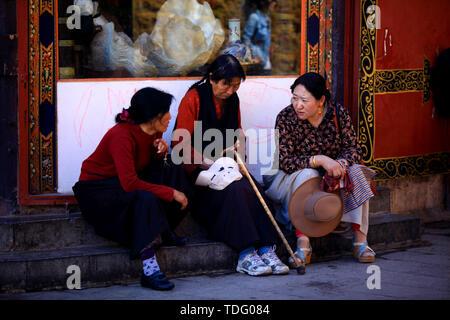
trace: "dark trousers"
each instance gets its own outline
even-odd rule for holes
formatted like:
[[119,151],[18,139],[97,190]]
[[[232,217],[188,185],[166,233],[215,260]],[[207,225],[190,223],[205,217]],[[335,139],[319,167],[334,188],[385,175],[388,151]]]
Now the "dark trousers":
[[[208,231],[208,237],[213,240],[223,242],[238,252],[252,246],[258,247],[263,246],[270,246],[276,244],[279,240],[278,235],[256,194],[247,178],[245,176],[240,180],[236,181],[227,186],[224,190],[213,190],[208,187],[196,186],[195,193],[193,215]],[[261,194],[264,195],[264,192],[257,182],[255,181]],[[265,198],[267,204],[270,205],[269,201]]]

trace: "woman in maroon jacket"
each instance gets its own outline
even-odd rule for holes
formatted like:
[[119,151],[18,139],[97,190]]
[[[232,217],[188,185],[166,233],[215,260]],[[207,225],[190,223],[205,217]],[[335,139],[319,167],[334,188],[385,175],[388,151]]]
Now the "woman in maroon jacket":
[[188,203],[187,193],[190,197],[190,187],[182,167],[174,165],[167,157],[169,149],[168,144],[162,139],[162,135],[167,129],[171,117],[169,109],[174,96],[153,88],[146,87],[136,92],[131,100],[131,106],[116,116],[117,124],[107,132],[94,152],[83,162],[79,179],[72,189],[85,219],[94,226],[97,233],[131,248],[130,255],[131,260],[140,256],[143,263],[143,272],[140,285],[159,290],[171,290],[174,286],[159,269],[154,250],[161,242],[161,236],[173,244],[183,245],[186,239],[179,238],[170,231],[181,221]]

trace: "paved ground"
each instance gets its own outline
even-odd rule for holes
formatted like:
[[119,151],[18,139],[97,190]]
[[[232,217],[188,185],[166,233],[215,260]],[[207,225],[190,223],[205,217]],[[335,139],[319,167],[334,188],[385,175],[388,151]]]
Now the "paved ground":
[[[429,245],[403,250],[394,250],[378,253],[376,262],[372,264],[358,264],[350,257],[343,257],[337,260],[312,264],[308,266],[306,275],[300,276],[293,269],[289,275],[279,276],[253,277],[236,273],[213,276],[199,276],[173,279],[176,288],[169,292],[159,292],[143,288],[138,284],[76,290],[37,292],[14,294],[0,294],[0,300],[151,300],[300,300],[306,299],[331,300],[339,299],[358,300],[402,300],[406,299],[445,300],[450,299],[450,229],[426,229],[421,239]],[[368,289],[368,283],[374,288]],[[376,274],[380,276],[377,281]]]

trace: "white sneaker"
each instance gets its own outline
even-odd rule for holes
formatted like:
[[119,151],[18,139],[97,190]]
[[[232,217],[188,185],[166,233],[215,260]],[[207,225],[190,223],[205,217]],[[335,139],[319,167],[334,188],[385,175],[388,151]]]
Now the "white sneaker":
[[260,256],[254,251],[252,251],[245,256],[239,260],[235,271],[242,273],[246,273],[253,276],[256,276],[272,274],[272,268],[264,263]]
[[261,257],[263,261],[266,265],[270,266],[273,274],[279,274],[277,275],[284,274],[288,274],[289,272],[289,267],[283,263],[281,261],[278,257],[275,252],[275,245],[274,247],[268,250],[268,251],[261,255]]

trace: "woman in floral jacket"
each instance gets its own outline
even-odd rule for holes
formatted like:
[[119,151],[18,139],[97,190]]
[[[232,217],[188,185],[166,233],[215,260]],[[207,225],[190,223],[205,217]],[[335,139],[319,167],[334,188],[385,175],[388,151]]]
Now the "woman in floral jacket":
[[[374,174],[372,170],[360,164],[362,151],[357,139],[348,111],[341,106],[330,104],[330,95],[323,77],[316,73],[307,73],[296,79],[291,87],[292,95],[292,103],[281,111],[277,116],[275,128],[279,130],[279,170],[276,175],[264,176],[264,182],[267,188],[266,195],[273,200],[277,208],[276,216],[279,221],[286,226],[288,230],[292,228],[287,208],[289,198],[293,191],[304,182],[314,177],[322,176],[329,181],[336,181],[339,188],[339,183],[348,173],[354,186],[354,192],[350,194],[342,192],[344,208],[344,213],[341,221],[352,223],[354,234],[354,255],[361,262],[373,262],[375,258],[375,252],[367,245],[368,219],[368,199],[374,195],[370,181]],[[297,241],[297,249],[295,255],[305,263],[309,263],[312,251],[308,237],[296,229]]]

